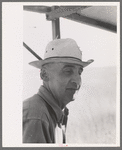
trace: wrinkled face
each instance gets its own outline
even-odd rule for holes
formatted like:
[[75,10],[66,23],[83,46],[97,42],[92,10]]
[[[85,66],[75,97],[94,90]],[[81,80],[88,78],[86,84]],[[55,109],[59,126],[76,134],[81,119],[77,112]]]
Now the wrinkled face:
[[78,89],[80,88],[81,82],[81,74],[83,70],[81,66],[80,65],[65,63],[53,63],[48,69],[49,81],[47,82],[49,90],[51,91],[53,95],[58,101],[59,104],[62,108],[71,101],[74,100],[73,97],[73,96]]

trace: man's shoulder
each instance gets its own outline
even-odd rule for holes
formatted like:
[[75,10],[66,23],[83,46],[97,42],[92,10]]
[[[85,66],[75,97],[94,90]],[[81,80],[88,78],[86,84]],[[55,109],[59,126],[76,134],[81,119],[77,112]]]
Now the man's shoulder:
[[28,98],[23,101],[23,107],[32,107],[36,105],[39,106],[40,105],[44,105],[45,102],[42,97],[41,97],[37,94],[33,95],[33,96]]
[[23,117],[27,119],[41,119],[42,117],[42,115],[47,115],[47,117],[49,113],[48,112],[48,111],[45,100],[37,94],[36,94],[31,97],[23,101]]

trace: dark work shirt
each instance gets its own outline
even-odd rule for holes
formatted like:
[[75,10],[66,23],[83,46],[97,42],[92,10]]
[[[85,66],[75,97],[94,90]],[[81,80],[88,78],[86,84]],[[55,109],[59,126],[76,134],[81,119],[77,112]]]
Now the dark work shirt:
[[45,87],[41,86],[37,94],[36,93],[33,97],[29,98],[23,102],[23,143],[55,143],[55,128],[57,124],[58,123],[62,120],[63,116],[63,113],[61,109],[58,105],[56,101],[53,97],[53,96]]

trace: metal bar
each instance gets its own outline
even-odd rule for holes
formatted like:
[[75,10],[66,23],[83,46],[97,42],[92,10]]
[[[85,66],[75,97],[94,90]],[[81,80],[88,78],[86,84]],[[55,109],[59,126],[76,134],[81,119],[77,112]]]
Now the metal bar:
[[[52,20],[52,35],[53,41],[55,39],[59,39],[60,37],[60,22],[59,18]],[[55,11],[57,8],[57,6],[53,6],[52,8],[51,6],[51,11]],[[46,17],[47,17],[47,16],[46,15]]]
[[49,13],[51,11],[51,7],[45,6],[31,6],[27,5],[29,6],[26,5],[24,7],[23,5],[23,10],[28,11],[30,11],[40,13]]
[[37,59],[42,60],[42,58],[37,55],[32,49],[23,42],[23,46],[37,58]]
[[116,33],[117,31],[117,27],[116,26],[109,23],[105,22],[95,19],[84,16],[80,14],[80,15],[76,13],[74,14],[72,14],[68,16],[64,17],[65,18],[75,21],[80,22],[78,23],[83,23],[93,26],[100,28],[105,29],[109,31],[114,32]]
[[55,20],[52,20],[52,33],[53,41],[55,39],[59,39],[60,37],[60,22],[59,18]]

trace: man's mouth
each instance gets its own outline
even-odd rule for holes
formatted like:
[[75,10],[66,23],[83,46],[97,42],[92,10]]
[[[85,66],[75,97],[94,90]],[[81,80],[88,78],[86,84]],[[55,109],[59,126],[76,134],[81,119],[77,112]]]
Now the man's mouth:
[[74,95],[77,90],[78,89],[68,88],[67,87],[67,91],[68,91],[72,94]]

